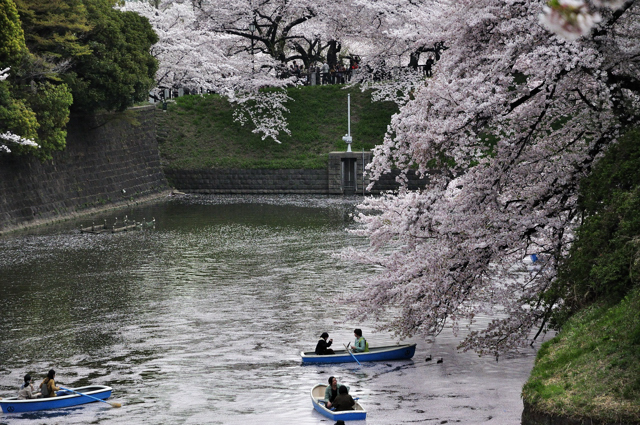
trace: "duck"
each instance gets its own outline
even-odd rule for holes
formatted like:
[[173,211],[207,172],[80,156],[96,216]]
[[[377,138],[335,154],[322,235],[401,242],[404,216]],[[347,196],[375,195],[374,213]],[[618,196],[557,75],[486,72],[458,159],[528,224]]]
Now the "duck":
[[443,363],[443,358],[439,358],[436,363],[441,364],[439,363]]
[[427,360],[427,362],[432,360],[432,356],[430,354],[425,360],[426,362]]
[[143,218],[143,222],[145,227],[154,227],[156,222],[155,217],[152,217],[152,221],[148,222],[145,221],[145,218]]

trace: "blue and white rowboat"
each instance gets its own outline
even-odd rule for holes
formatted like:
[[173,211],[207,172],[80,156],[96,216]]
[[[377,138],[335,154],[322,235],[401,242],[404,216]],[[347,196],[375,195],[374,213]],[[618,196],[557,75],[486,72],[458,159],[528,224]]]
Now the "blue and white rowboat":
[[[62,390],[57,392],[57,397],[20,400],[16,397],[13,397],[0,399],[0,405],[4,413],[16,413],[69,407],[94,402],[97,400]],[[107,399],[111,396],[112,388],[108,386],[96,385],[74,388],[69,389],[103,400]]]
[[[415,353],[416,344],[402,344],[404,345],[385,346],[369,348],[370,352],[357,353],[353,353],[359,362],[370,361],[384,361],[404,359],[411,359]],[[355,362],[354,358],[350,353],[345,350],[335,350],[335,354],[325,355],[318,355],[313,352],[300,352],[303,363],[332,363]]]
[[354,410],[346,411],[340,411],[338,412],[330,410],[325,407],[325,401],[324,397],[327,384],[316,384],[311,390],[311,398],[314,409],[333,421],[344,420],[342,421],[355,420],[366,420],[366,412],[357,400],[354,406],[353,405]]

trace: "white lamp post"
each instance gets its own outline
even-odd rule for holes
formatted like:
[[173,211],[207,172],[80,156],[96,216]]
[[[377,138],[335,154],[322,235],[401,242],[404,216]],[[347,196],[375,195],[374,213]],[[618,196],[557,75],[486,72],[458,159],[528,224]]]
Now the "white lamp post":
[[347,152],[352,152],[351,148],[352,138],[350,132],[350,94],[348,94],[348,133],[344,136],[341,139],[347,143]]

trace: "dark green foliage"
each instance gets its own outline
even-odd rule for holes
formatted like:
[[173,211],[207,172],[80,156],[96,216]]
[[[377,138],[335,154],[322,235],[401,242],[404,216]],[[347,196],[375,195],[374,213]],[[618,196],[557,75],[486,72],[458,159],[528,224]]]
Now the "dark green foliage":
[[577,233],[577,238],[559,272],[559,277],[552,290],[546,294],[550,300],[563,299],[563,306],[555,312],[554,323],[560,327],[567,318],[580,309],[596,302],[603,302],[609,304],[617,303],[637,284],[640,271],[638,256],[640,245],[640,145],[640,131],[636,129],[627,133],[597,164],[592,174],[581,182],[579,205],[584,219]]
[[39,148],[35,149],[29,146],[10,146],[12,153],[19,154],[32,153],[42,160],[50,159],[53,151],[65,149],[66,143],[66,124],[69,119],[69,107],[72,101],[72,97],[66,85],[53,85],[49,83],[36,84],[33,91],[27,91],[23,93],[24,98],[19,98],[11,94],[9,83],[0,82],[0,131],[7,131],[35,141],[39,144]]
[[0,71],[7,67],[14,66],[19,63],[22,57],[27,51],[24,39],[24,34],[20,24],[17,8],[12,0],[0,0]]
[[157,37],[147,19],[132,12],[123,12],[112,8],[113,1],[107,0],[85,0],[92,29],[86,36],[85,41],[91,49],[92,54],[77,58],[71,72],[64,75],[63,79],[70,87],[74,96],[72,110],[85,113],[100,110],[111,110],[122,111],[137,102],[147,99],[149,90],[153,87],[157,63],[149,52],[151,45],[157,42]]
[[8,82],[0,82],[0,132],[9,131],[24,138],[35,140],[37,137],[38,122],[35,114],[27,105],[23,100],[15,98],[10,91],[10,86]]
[[[39,149],[23,146],[9,146],[12,152],[18,154],[32,152],[41,159],[50,159],[52,151],[65,149],[66,141],[65,127],[69,117],[69,107],[72,101],[72,97],[66,85],[62,84],[54,85],[45,81],[37,82],[37,75],[33,73],[33,69],[44,69],[42,65],[37,65],[38,60],[27,49],[16,6],[11,0],[0,0],[0,19],[3,24],[0,38],[4,43],[0,49],[0,69],[12,64],[10,72],[11,78],[0,83],[0,131],[9,131],[22,137],[33,140],[39,144]],[[55,8],[60,2],[37,3],[38,7]],[[39,39],[38,33],[31,33],[31,40]],[[48,20],[51,26],[55,26],[55,21]],[[20,6],[24,7],[24,0],[20,0]],[[39,48],[34,43],[34,49]]]
[[[32,140],[36,140],[39,125],[35,114],[26,101],[20,98],[15,92],[15,86],[11,80],[0,81],[0,134],[7,131]],[[29,53],[25,44],[24,37],[16,7],[12,0],[0,0],[0,71],[10,67],[10,76],[19,71],[18,66]],[[15,153],[15,146],[10,147]],[[21,148],[25,150],[34,148]]]
[[63,82],[72,90],[74,100],[72,111],[89,113],[100,110],[121,111],[139,101],[147,99],[149,89],[153,87],[157,63],[150,53],[150,48],[158,39],[147,19],[131,12],[124,12],[114,9],[115,0],[60,0],[52,1],[30,0],[17,0],[27,45],[36,59],[24,65],[31,70],[19,74],[37,81],[47,80],[56,84]]
[[25,34],[25,41],[31,53],[43,58],[52,65],[59,61],[71,59],[77,56],[90,54],[91,50],[81,38],[91,29],[87,21],[87,12],[82,0],[47,1],[37,0],[15,0]]
[[[55,85],[48,83],[43,83],[38,85],[35,93],[28,93],[27,100],[31,108],[35,113],[38,124],[37,136],[36,140],[41,147],[33,151],[36,156],[42,160],[51,159],[51,152],[58,150],[63,150],[66,145],[66,125],[69,119],[69,108],[72,102],[72,96],[66,85]],[[23,147],[19,147],[16,152],[22,152]]]
[[121,111],[139,101],[147,99],[149,89],[153,86],[157,63],[149,52],[151,45],[157,41],[157,37],[147,20],[134,13],[115,10],[116,0],[14,0],[0,0],[0,70],[11,65],[10,79],[0,83],[0,131],[10,131],[22,137],[32,139],[40,145],[39,149],[21,146],[11,147],[13,153],[33,152],[41,159],[50,159],[52,151],[64,149],[66,142],[66,124],[69,118],[70,107],[77,112],[90,113],[102,110]]

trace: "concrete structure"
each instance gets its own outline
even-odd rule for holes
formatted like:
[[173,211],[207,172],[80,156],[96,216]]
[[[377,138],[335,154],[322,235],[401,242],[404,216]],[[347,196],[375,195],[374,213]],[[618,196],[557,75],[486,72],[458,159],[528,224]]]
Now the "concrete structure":
[[329,153],[328,168],[328,185],[327,190],[329,194],[367,194],[366,188],[369,184],[369,178],[364,173],[366,165],[370,163],[372,155],[370,151],[368,152],[333,152]]

